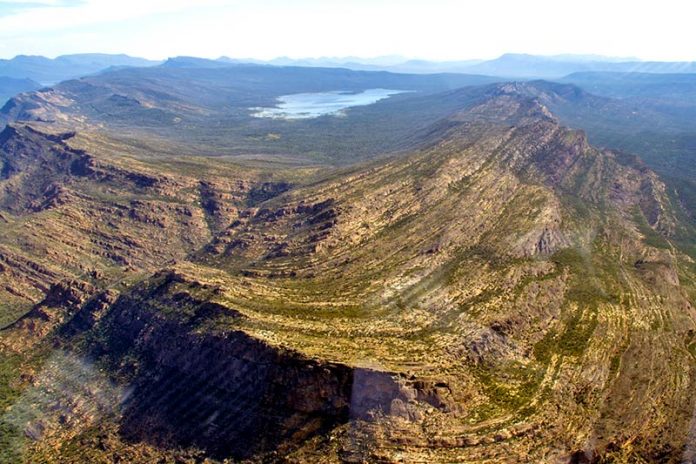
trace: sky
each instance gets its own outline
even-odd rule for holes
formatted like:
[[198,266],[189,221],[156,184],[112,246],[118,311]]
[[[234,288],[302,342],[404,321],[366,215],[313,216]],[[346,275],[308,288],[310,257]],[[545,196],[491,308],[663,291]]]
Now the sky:
[[213,58],[221,57],[269,59],[281,56],[294,58],[351,56],[368,57],[391,55],[434,60],[490,59],[505,53],[556,54],[587,54],[669,61],[696,60],[696,4],[688,0],[662,0],[658,2],[634,0],[488,0],[478,1],[456,0],[284,0],[0,0],[0,58],[10,58],[19,54],[54,56],[63,54],[92,52],[121,53],[155,59],[186,55]]

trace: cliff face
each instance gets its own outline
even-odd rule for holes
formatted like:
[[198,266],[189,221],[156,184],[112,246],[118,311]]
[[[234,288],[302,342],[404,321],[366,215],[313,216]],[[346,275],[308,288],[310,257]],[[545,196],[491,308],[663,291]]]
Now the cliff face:
[[[249,335],[242,329],[214,330],[209,325],[223,318],[232,324],[245,317],[231,309],[211,302],[202,295],[216,294],[219,290],[190,280],[175,272],[165,272],[155,276],[147,283],[118,298],[92,325],[85,325],[80,311],[66,326],[65,332],[73,337],[85,332],[90,340],[91,356],[110,367],[125,393],[121,400],[119,433],[123,440],[142,442],[161,448],[195,447],[214,457],[243,459],[258,456],[287,454],[313,436],[329,433],[335,428],[350,421],[373,421],[382,414],[411,422],[423,420],[427,409],[453,410],[447,386],[391,373],[310,358],[296,351],[273,345]],[[81,312],[91,312],[89,303]]]
[[144,334],[133,327],[133,320],[124,314],[115,320],[125,324],[115,335],[137,344],[139,359],[139,372],[131,381],[132,394],[124,401],[119,433],[127,440],[142,441],[164,448],[197,447],[218,458],[247,458],[272,451],[283,453],[315,434],[327,432],[335,426],[348,420],[353,371],[348,367],[304,358],[296,354],[273,348],[238,331],[223,336],[197,335],[184,332],[180,325],[145,321]]

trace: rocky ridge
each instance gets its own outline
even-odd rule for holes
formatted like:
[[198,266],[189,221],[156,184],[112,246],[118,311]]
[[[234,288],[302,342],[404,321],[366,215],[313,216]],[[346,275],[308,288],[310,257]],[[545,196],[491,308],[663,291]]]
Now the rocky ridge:
[[[173,456],[182,448],[214,458],[343,462],[583,462],[615,459],[678,462],[686,456],[693,406],[694,262],[669,241],[679,222],[660,179],[636,160],[590,146],[583,132],[561,127],[534,87],[508,83],[488,89],[481,98],[436,125],[424,146],[410,155],[350,168],[305,185],[265,181],[256,172],[201,178],[185,173],[155,173],[144,163],[123,163],[73,147],[75,134],[51,135],[29,126],[12,126],[3,133],[3,214],[13,231],[2,243],[38,268],[40,255],[64,272],[40,303],[2,334],[6,351],[34,350],[24,339],[39,336],[96,361],[125,392],[118,412],[29,445],[31,456],[54,460],[75,450],[101,448],[110,459],[138,451]],[[31,287],[36,278],[29,270],[11,268],[23,277],[10,279]],[[57,282],[88,270],[93,277],[69,284]],[[101,420],[111,432],[93,436]],[[30,190],[33,174],[46,188]],[[21,164],[26,154],[45,162]],[[122,285],[125,276],[140,283]]]

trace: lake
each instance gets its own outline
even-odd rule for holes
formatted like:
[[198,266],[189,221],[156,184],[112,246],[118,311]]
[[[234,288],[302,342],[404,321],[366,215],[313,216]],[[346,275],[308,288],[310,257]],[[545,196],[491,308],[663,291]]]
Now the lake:
[[346,91],[336,91],[313,93],[301,93],[277,97],[278,103],[275,107],[262,107],[250,108],[253,117],[281,119],[303,119],[314,118],[325,115],[342,115],[344,110],[351,107],[369,105],[393,95],[405,92],[401,90],[379,89],[370,89],[357,93]]

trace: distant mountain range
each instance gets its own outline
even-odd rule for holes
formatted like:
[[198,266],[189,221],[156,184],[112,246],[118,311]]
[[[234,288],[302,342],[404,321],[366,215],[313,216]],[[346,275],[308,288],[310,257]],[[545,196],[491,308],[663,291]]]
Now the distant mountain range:
[[642,61],[632,58],[614,58],[591,55],[572,55],[542,56],[519,54],[506,54],[498,58],[486,61],[480,60],[446,61],[410,60],[403,58],[401,62],[395,57],[363,59],[355,57],[339,58],[309,58],[295,59],[283,57],[270,60],[244,59],[221,57],[216,60],[190,57],[180,57],[172,58],[166,62],[166,66],[196,66],[215,67],[248,64],[279,66],[342,68],[359,71],[382,71],[412,74],[436,74],[451,73],[481,75],[509,79],[560,79],[572,74],[585,73],[598,73],[688,74],[696,73],[696,62],[670,62]]
[[466,72],[512,77],[547,78],[559,78],[572,73],[593,71],[616,72],[682,73],[696,73],[696,62],[667,62],[645,61],[617,61],[597,58],[591,59],[582,56],[574,60],[571,56],[547,57],[519,54],[506,54],[497,59],[477,64],[467,68]]
[[540,56],[524,54],[506,54],[493,60],[433,61],[408,59],[397,55],[372,58],[346,57],[329,57],[296,59],[283,57],[267,60],[221,57],[216,59],[182,56],[170,58],[165,61],[154,61],[126,55],[91,54],[62,55],[52,60],[46,57],[20,55],[8,60],[0,60],[0,106],[14,95],[63,81],[119,69],[161,66],[168,68],[222,68],[237,66],[328,68],[358,71],[377,71],[404,74],[468,74],[479,83],[501,80],[549,79],[576,84],[596,94],[612,97],[638,97],[679,99],[696,93],[696,62],[670,62],[640,61],[634,58],[608,57],[593,55],[570,55]]
[[354,57],[336,58],[291,59],[286,57],[265,61],[249,59],[234,59],[223,57],[217,61],[232,63],[246,62],[284,66],[341,67],[357,70],[378,70],[405,73],[457,73],[478,74],[510,78],[560,78],[573,73],[582,72],[633,72],[656,73],[696,73],[696,62],[671,62],[641,61],[635,58],[617,58],[592,55],[570,55],[540,56],[524,54],[505,54],[498,58],[490,60],[439,61],[417,60],[395,57],[364,59]]
[[50,85],[65,80],[96,73],[112,67],[136,66],[140,67],[156,65],[161,62],[122,55],[96,54],[78,54],[74,55],[65,55],[52,59],[41,56],[34,56],[20,55],[8,60],[0,60],[0,76],[19,79],[30,79],[45,85]]
[[[671,74],[696,73],[696,62],[669,62],[643,61],[629,57],[606,57],[594,55],[568,55],[542,56],[523,54],[505,54],[495,59],[487,60],[433,61],[393,56],[370,58],[351,57],[293,58],[281,57],[270,60],[222,57],[216,60],[188,57],[178,57],[166,62],[168,66],[190,65],[214,67],[240,64],[340,68],[363,71],[384,71],[415,74],[448,73],[460,73],[522,79],[542,78],[547,79],[558,79],[574,73],[596,72],[641,73],[667,73]],[[30,79],[44,85],[51,85],[61,81],[93,74],[110,68],[155,66],[164,62],[122,55],[96,54],[77,54],[60,56],[54,59],[37,56],[20,55],[10,60],[0,60],[0,76],[18,79]]]

